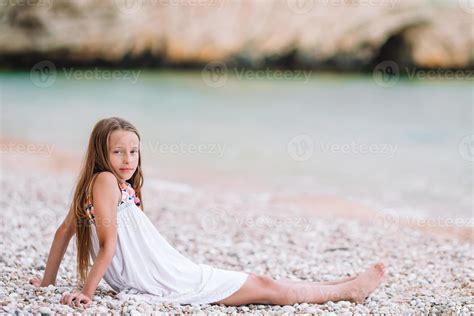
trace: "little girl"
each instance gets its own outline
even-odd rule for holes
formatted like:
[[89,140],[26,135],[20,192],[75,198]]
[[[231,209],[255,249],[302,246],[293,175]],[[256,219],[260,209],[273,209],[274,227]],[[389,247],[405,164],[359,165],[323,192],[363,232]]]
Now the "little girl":
[[[58,269],[71,238],[76,234],[77,246],[77,269],[81,291],[63,295],[61,303],[71,305],[89,307],[96,289],[102,277],[118,294],[119,299],[133,298],[150,302],[171,302],[185,304],[203,304],[212,303],[228,305],[267,304],[323,303],[328,301],[349,300],[361,303],[382,282],[384,275],[384,263],[374,264],[357,276],[322,283],[306,281],[275,280],[269,276],[221,269],[205,264],[198,264],[183,256],[164,239],[144,212],[142,197],[143,174],[141,165],[140,136],[135,126],[120,118],[114,117],[100,120],[95,126],[90,137],[87,151],[76,187],[71,207],[67,216],[56,232],[51,248],[43,278],[34,278],[29,281],[36,286],[47,286],[55,283]],[[94,263],[91,267],[90,257]]]

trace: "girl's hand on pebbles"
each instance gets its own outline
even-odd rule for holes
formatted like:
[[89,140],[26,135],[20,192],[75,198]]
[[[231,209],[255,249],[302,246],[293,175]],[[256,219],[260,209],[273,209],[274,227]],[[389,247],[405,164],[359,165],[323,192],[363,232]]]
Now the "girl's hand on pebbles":
[[42,278],[35,277],[29,280],[30,285],[31,284],[35,286],[35,287],[39,287],[41,286]]
[[60,301],[61,304],[65,304],[66,305],[79,307],[82,302],[84,307],[85,308],[89,307],[92,302],[91,298],[79,292],[67,293],[68,292],[64,293]]

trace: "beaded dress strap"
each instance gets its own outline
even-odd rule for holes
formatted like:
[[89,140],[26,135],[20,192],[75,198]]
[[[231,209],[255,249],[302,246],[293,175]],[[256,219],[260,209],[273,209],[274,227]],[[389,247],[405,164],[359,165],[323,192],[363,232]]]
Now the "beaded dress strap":
[[139,198],[137,197],[135,192],[131,185],[125,181],[123,181],[119,183],[120,190],[121,188],[122,195],[120,204],[122,204],[129,201],[133,201],[137,206],[141,206],[141,202]]
[[[121,199],[118,205],[120,205],[128,201],[133,201],[137,206],[141,206],[141,201],[136,195],[134,190],[130,184],[123,180],[120,182],[119,180],[117,183],[121,192]],[[86,189],[86,205],[85,212],[88,220],[90,224],[95,224],[95,218],[93,210],[92,190],[91,190],[94,183],[98,174],[97,172],[93,176],[91,181]]]

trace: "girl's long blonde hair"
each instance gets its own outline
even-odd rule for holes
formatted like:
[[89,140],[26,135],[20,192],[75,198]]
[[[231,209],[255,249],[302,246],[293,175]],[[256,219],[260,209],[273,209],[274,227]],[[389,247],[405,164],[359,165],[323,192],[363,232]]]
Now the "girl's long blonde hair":
[[[77,272],[79,279],[79,284],[84,286],[90,267],[91,243],[91,229],[85,209],[86,207],[86,190],[96,174],[105,171],[111,172],[119,179],[119,175],[114,171],[110,164],[108,157],[110,136],[113,131],[120,130],[129,131],[135,133],[140,141],[140,136],[137,130],[132,124],[125,120],[117,117],[110,117],[97,122],[90,136],[87,151],[83,160],[74,195],[71,206],[74,211],[76,223],[77,255]],[[136,171],[128,182],[131,184],[137,196],[141,201],[140,207],[143,212],[143,201],[141,191],[143,184],[143,175],[141,165],[141,149],[139,145],[139,159]],[[92,199],[92,191],[90,195]]]

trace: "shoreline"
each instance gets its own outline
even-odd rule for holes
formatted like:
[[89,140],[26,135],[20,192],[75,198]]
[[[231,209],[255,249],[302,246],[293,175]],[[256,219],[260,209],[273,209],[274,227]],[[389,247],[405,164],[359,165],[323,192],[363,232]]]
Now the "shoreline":
[[[474,230],[472,218],[431,217],[407,216],[386,213],[358,202],[347,199],[341,196],[330,195],[287,192],[272,192],[271,185],[263,179],[256,177],[249,183],[248,179],[233,176],[231,182],[229,175],[225,173],[216,174],[211,170],[193,169],[191,165],[188,169],[179,168],[171,169],[172,168],[155,169],[149,165],[143,165],[146,174],[145,183],[149,180],[152,184],[156,182],[187,186],[202,191],[207,191],[238,194],[244,194],[257,197],[266,200],[270,213],[272,206],[279,209],[290,209],[302,216],[315,216],[327,219],[336,218],[351,220],[372,225],[382,225],[383,227],[398,226],[414,229],[430,235],[456,239],[474,244]],[[39,149],[39,144],[27,140],[2,136],[0,143],[2,149],[1,169],[6,168],[10,171],[21,173],[30,172],[51,172],[55,174],[68,174],[68,176],[77,177],[81,163],[82,155],[64,150],[57,149],[47,155],[39,153],[25,153],[5,152],[6,144],[14,143],[23,145],[26,151],[27,147]],[[52,145],[42,143],[44,148],[55,148]]]
[[[229,175],[221,172],[217,174],[210,170],[174,168],[165,168],[158,170],[145,165],[144,169],[146,174],[145,183],[149,179],[152,183],[158,181],[186,185],[199,190],[220,191],[254,195],[268,200],[269,204],[279,208],[289,208],[297,211],[300,215],[315,216],[327,219],[338,218],[353,220],[372,225],[392,226],[396,225],[412,228],[428,234],[461,240],[474,244],[474,230],[472,218],[430,217],[423,218],[415,215],[411,217],[389,214],[355,201],[350,200],[340,196],[319,194],[315,195],[304,193],[271,192],[270,185],[264,180],[255,177],[251,183],[235,176],[229,181]],[[81,162],[82,156],[76,157],[66,151],[54,150],[46,155],[41,153],[31,154],[25,153],[5,152],[6,144],[16,143],[24,145],[25,151],[29,147],[38,149],[39,144],[23,139],[1,137],[0,144],[2,151],[1,168],[23,172],[41,170],[56,173],[67,173],[76,178]],[[49,144],[42,144],[44,148],[55,148]],[[462,226],[461,222],[469,224]]]

